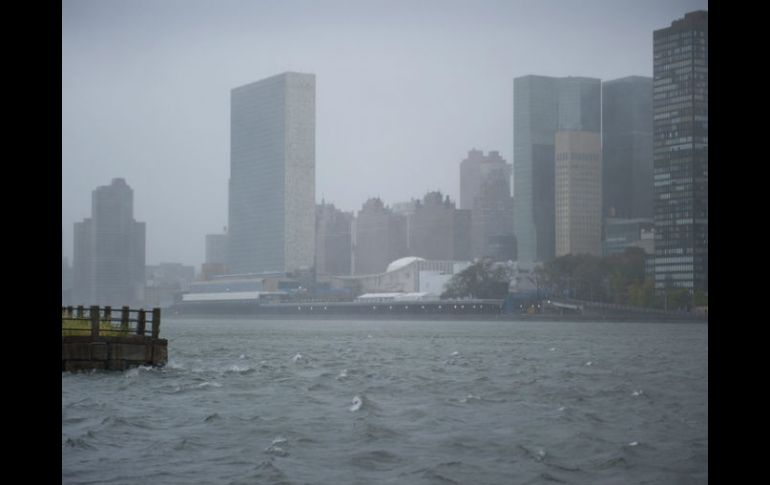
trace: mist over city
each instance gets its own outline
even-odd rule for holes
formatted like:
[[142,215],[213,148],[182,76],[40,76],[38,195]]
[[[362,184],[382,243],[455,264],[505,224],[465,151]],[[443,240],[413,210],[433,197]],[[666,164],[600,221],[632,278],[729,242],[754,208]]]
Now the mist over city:
[[62,484],[133,483],[463,483],[708,483],[708,2],[704,0],[318,0],[62,0]]
[[147,222],[147,263],[177,262],[198,267],[204,262],[204,235],[219,232],[227,225],[228,181],[230,166],[230,90],[289,70],[316,75],[316,203],[323,199],[346,211],[358,211],[368,198],[379,196],[388,205],[421,197],[434,189],[459,200],[459,164],[471,149],[498,151],[508,163],[513,163],[513,78],[526,75],[581,76],[610,80],[632,75],[652,76],[652,31],[689,12],[708,7],[704,1],[587,1],[376,2],[332,1],[313,2],[103,1],[68,0],[62,3],[62,187],[63,256],[72,261],[72,224],[90,215],[90,191],[122,176],[135,192],[135,219]]

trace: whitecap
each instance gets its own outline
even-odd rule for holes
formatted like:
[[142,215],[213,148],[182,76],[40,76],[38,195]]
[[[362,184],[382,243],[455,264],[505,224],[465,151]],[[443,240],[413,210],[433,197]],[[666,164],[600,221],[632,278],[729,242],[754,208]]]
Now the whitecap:
[[357,411],[362,407],[363,403],[362,399],[358,396],[354,396],[352,400],[352,404],[349,408],[349,410],[353,412]]
[[632,392],[632,396],[639,396],[643,394],[643,391],[641,390],[636,390]]
[[245,356],[245,354],[240,354],[239,359],[243,359],[247,358]]
[[284,437],[279,435],[274,439],[273,439],[272,443],[273,445],[280,444],[288,442],[287,438]]
[[461,403],[466,403],[473,400],[478,401],[482,400],[481,399],[480,397],[472,394],[469,394],[467,397],[460,400]]
[[593,364],[591,363],[593,362],[589,361],[585,363],[586,366],[590,366]]
[[165,366],[167,368],[177,370],[184,369],[184,366],[181,365],[172,360],[168,360],[168,361]]
[[558,408],[558,411],[562,412],[563,411],[566,409],[564,406],[562,406]]
[[637,446],[639,443],[635,441],[628,443],[628,446]]
[[272,445],[265,449],[265,452],[272,455],[281,457],[285,457],[289,455],[288,451],[287,451],[280,447],[275,445]]
[[291,359],[295,362],[297,362],[303,359],[303,356],[299,353],[298,353]]
[[455,356],[459,355],[459,352],[457,351],[455,351],[450,355]]
[[339,374],[337,377],[337,379],[342,379],[347,377],[348,375],[348,371],[347,369],[343,369]]
[[197,385],[198,388],[210,387],[214,387],[217,388],[222,387],[222,385],[216,382],[204,382]]
[[246,367],[235,365],[230,365],[226,370],[226,372],[231,372],[242,373],[247,372],[251,370],[251,368],[247,366]]

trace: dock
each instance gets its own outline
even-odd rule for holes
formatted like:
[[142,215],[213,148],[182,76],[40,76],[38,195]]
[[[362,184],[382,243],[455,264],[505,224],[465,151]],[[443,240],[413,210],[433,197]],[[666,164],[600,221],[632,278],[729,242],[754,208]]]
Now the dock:
[[124,306],[114,313],[111,307],[91,306],[87,308],[81,306],[75,307],[62,307],[62,371],[101,370],[123,370],[140,366],[161,366],[166,364],[168,359],[167,340],[159,337],[160,331],[161,316],[159,308],[154,308],[150,311],[143,309],[134,309]]

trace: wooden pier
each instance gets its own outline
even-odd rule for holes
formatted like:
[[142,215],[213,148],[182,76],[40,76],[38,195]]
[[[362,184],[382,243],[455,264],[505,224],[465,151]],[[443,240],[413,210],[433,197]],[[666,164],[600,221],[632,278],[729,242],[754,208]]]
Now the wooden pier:
[[119,309],[116,316],[110,306],[92,306],[88,308],[78,307],[62,307],[62,371],[73,371],[97,369],[104,370],[122,370],[139,366],[161,366],[167,364],[167,340],[159,338],[160,326],[160,308],[154,308],[149,312],[143,309],[133,310],[126,306]]

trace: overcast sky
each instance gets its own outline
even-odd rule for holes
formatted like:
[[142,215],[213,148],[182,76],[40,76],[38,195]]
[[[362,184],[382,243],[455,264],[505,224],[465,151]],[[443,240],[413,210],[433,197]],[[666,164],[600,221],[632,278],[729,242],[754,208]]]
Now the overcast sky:
[[220,232],[227,223],[229,157],[230,89],[289,70],[316,74],[316,197],[348,211],[358,211],[367,197],[380,196],[388,206],[439,189],[457,202],[459,195],[459,164],[471,148],[499,151],[508,162],[513,162],[513,78],[524,75],[585,76],[609,80],[632,75],[652,76],[652,32],[691,11],[709,9],[706,0],[443,0],[439,1],[301,0],[62,0],[62,201],[63,255],[72,261],[72,224],[90,216],[92,190],[122,176],[134,190],[134,219],[147,223],[146,263],[177,262],[198,266],[204,261],[204,234]]

